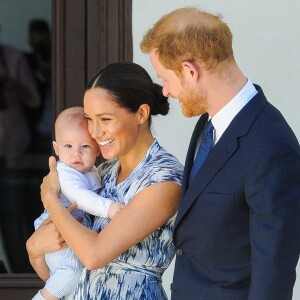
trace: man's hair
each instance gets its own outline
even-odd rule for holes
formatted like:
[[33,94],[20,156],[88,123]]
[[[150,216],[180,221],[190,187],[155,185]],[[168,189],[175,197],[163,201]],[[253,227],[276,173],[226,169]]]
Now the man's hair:
[[30,21],[29,26],[29,32],[34,32],[42,34],[46,34],[50,35],[50,29],[49,25],[47,21],[42,19],[34,19]]
[[182,68],[181,64],[186,61],[191,62],[196,62],[200,63],[207,69],[211,69],[217,66],[220,62],[233,59],[232,40],[232,35],[228,26],[222,21],[220,17],[197,9],[193,7],[184,7],[163,16],[144,36],[140,45],[141,49],[144,53],[148,53],[153,50],[157,52],[161,63],[167,68],[180,73]]

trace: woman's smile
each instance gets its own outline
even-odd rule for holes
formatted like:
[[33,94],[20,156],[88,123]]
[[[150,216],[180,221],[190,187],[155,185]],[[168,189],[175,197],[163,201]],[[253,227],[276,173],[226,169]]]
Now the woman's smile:
[[110,144],[115,140],[113,139],[106,139],[108,140],[101,141],[97,141],[98,145],[101,147],[106,147],[110,146]]

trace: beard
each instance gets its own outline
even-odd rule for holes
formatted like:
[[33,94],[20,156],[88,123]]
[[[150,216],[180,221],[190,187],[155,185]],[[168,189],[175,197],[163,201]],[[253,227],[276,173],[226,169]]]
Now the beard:
[[207,95],[203,92],[199,90],[189,91],[183,87],[182,91],[178,97],[182,111],[183,115],[187,117],[192,117],[201,115],[207,112]]

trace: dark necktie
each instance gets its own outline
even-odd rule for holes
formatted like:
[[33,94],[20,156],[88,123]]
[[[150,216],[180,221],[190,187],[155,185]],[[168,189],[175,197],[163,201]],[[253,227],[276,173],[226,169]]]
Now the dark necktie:
[[214,128],[210,120],[206,125],[203,134],[199,148],[193,165],[191,171],[189,181],[191,182],[194,178],[208,156],[213,146],[213,132]]

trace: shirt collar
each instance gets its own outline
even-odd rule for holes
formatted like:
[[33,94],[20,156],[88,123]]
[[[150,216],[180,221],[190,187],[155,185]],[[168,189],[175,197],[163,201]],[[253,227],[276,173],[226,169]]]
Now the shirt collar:
[[216,143],[220,138],[231,122],[234,118],[239,112],[257,93],[257,91],[254,86],[252,82],[248,79],[246,84],[239,93],[220,110],[212,119],[212,123],[215,129],[214,142]]

